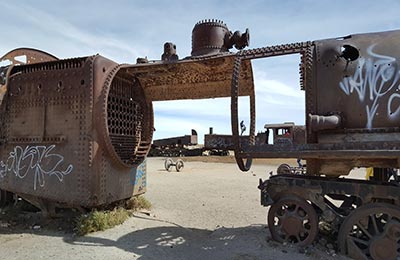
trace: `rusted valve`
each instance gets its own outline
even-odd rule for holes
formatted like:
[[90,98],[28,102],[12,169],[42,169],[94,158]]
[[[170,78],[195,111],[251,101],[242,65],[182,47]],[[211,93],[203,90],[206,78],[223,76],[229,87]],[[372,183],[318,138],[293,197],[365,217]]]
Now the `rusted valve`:
[[224,21],[218,20],[213,19],[211,20],[204,20],[197,23],[194,27],[192,33],[192,49],[191,56],[209,55],[214,54],[221,52],[226,52],[233,47],[238,49],[242,49],[249,45],[249,41],[250,37],[248,28],[243,34],[236,30],[233,34],[228,28],[227,25],[222,22]]

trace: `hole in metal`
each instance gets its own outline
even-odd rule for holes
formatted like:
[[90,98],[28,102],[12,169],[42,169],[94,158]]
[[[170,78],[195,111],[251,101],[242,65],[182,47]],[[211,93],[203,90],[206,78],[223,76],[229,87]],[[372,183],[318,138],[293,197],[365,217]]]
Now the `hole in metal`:
[[359,58],[359,51],[354,47],[350,45],[343,45],[343,47],[341,49],[341,53],[340,57],[344,58],[347,61],[353,61]]

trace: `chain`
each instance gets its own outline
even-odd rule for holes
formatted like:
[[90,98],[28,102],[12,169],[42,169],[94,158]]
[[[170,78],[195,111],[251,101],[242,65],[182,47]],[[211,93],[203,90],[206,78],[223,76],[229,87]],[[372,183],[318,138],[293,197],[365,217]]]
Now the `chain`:
[[[243,161],[244,157],[242,148],[240,142],[238,126],[238,102],[239,86],[240,68],[242,60],[263,58],[277,56],[300,53],[303,55],[313,46],[313,42],[299,42],[297,43],[285,44],[239,51],[236,55],[234,63],[231,86],[231,122],[235,156],[239,168],[243,171],[247,171],[251,168],[252,158],[246,158],[246,163]],[[250,126],[249,145],[255,145],[255,98],[254,87],[250,96]],[[302,68],[300,72],[301,78],[305,79],[304,71]]]
[[240,57],[240,59],[253,59],[269,57],[285,55],[305,52],[307,49],[313,45],[313,42],[307,41],[309,42],[300,42],[287,44],[277,45],[265,47],[246,50],[239,51],[236,55]]

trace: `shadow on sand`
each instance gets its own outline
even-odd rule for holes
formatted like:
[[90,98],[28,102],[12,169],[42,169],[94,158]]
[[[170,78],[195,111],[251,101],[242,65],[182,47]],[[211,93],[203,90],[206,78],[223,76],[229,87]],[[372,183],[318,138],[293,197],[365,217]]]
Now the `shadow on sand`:
[[[154,259],[204,259],[208,260],[217,259],[251,260],[256,259],[306,259],[315,258],[320,259],[328,257],[325,253],[317,252],[310,250],[306,253],[298,247],[291,245],[283,245],[271,240],[269,231],[265,225],[253,225],[244,227],[232,228],[226,228],[222,227],[212,231],[204,229],[187,228],[166,223],[165,225],[151,227],[127,233],[114,240],[107,238],[96,236],[92,236],[78,237],[72,240],[67,239],[63,241],[75,245],[94,247],[115,247],[134,254],[133,259],[147,260]],[[150,219],[138,216],[134,217],[151,221],[160,221],[155,219]]]
[[153,259],[269,259],[264,257],[260,258],[260,249],[265,248],[266,250],[271,247],[267,241],[267,234],[269,235],[264,226],[251,226],[239,228],[220,228],[214,231],[199,229],[191,229],[175,226],[159,226],[135,231],[122,236],[116,240],[112,240],[104,238],[91,236],[79,237],[73,240],[65,240],[65,242],[77,245],[83,245],[93,247],[99,246],[116,247],[136,255],[138,259],[144,260]]

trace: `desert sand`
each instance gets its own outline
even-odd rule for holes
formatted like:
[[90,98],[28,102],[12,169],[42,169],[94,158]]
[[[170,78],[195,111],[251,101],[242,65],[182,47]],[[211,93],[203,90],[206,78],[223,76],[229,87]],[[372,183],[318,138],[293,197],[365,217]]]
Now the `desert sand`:
[[[108,230],[94,233],[81,237],[63,230],[48,230],[45,226],[35,229],[17,229],[7,228],[7,223],[0,223],[0,259],[112,259],[139,259],[143,260],[156,259],[244,259],[348,259],[337,254],[330,243],[321,238],[313,245],[306,248],[300,248],[290,244],[280,244],[271,240],[269,231],[266,225],[267,208],[260,206],[260,194],[257,186],[260,178],[268,178],[270,171],[275,171],[281,160],[256,161],[251,170],[246,173],[241,172],[231,158],[183,158],[186,167],[180,172],[164,170],[164,158],[147,158],[148,175],[147,179],[148,191],[144,196],[153,204],[152,211],[144,213],[137,213],[123,224]],[[293,159],[289,164],[295,164]]]

